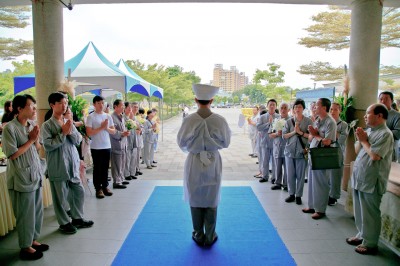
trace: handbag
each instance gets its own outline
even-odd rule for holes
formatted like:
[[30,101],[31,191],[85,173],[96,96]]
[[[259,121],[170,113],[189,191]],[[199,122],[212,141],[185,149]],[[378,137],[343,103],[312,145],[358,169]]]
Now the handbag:
[[331,146],[323,147],[321,145],[321,141],[320,141],[317,147],[311,148],[309,149],[310,153],[312,166],[312,170],[339,169],[341,166],[340,161],[341,151],[340,147],[329,147]]

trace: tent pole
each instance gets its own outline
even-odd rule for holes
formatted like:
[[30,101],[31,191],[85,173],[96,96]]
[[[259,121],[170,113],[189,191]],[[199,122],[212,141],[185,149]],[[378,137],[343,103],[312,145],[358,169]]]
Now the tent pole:
[[161,140],[163,143],[163,137],[164,133],[163,126],[164,119],[163,114],[163,110],[162,99],[159,99],[159,111],[160,109],[162,119],[161,120],[161,124],[162,136]]

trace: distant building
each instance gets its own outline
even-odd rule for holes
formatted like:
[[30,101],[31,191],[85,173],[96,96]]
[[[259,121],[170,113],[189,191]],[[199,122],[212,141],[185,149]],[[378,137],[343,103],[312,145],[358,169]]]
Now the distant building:
[[222,64],[215,64],[213,72],[213,78],[212,85],[215,86],[222,88],[224,91],[229,92],[234,92],[243,88],[247,85],[248,85],[248,77],[244,75],[246,74],[243,72],[239,72],[236,68],[236,66],[231,66],[229,70],[224,70]]

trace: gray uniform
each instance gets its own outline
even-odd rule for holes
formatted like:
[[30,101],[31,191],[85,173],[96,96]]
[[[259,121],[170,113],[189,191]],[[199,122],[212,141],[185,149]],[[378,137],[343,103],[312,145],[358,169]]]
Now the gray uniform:
[[144,124],[143,134],[144,148],[144,160],[147,166],[151,166],[152,164],[152,159],[154,156],[154,138],[155,138],[153,129],[152,127],[154,123],[146,119],[145,123]]
[[114,126],[116,130],[116,134],[110,134],[111,150],[111,172],[114,184],[121,184],[124,180],[124,172],[126,156],[127,144],[127,137],[122,137],[122,132],[126,131],[125,122],[122,116],[118,115],[114,112],[111,116],[113,120]]
[[[326,170],[311,170],[311,176],[308,177],[309,190],[308,193],[308,204],[310,209],[315,209],[316,212],[325,213],[326,208],[328,204],[329,194],[329,180],[332,170],[328,169]],[[328,114],[324,119],[318,118],[314,123],[314,127],[318,127],[319,134],[322,138],[326,139],[330,139],[332,142],[336,141],[337,126],[335,120]],[[310,148],[314,148],[318,146],[319,142],[316,138],[313,138],[310,144]],[[311,156],[309,159],[310,167],[312,168]]]
[[[274,171],[275,161],[273,160],[273,139],[269,137],[269,134],[272,133],[272,125],[269,121],[271,114],[267,113],[260,116],[259,120],[256,125],[257,129],[261,134],[260,144],[261,148],[261,154],[262,161],[259,162],[262,163],[262,170],[263,178],[269,180],[269,163],[271,159],[272,161],[272,177],[274,177]],[[273,119],[280,118],[279,114],[275,113],[272,115]]]
[[393,135],[394,141],[394,149],[392,157],[392,161],[396,162],[398,159],[399,146],[400,132],[400,113],[393,109],[392,109],[390,110],[389,111],[388,118],[386,122],[386,124],[391,131]]
[[[43,210],[42,199],[41,182],[43,174],[43,170],[41,166],[40,159],[37,151],[35,145],[31,145],[27,151],[14,160],[8,160],[7,171],[6,169],[7,186],[12,204],[15,217],[16,217],[16,227],[18,234],[19,244],[20,248],[27,248],[31,246],[33,241],[38,239],[41,231],[43,219]],[[28,132],[33,129],[32,122],[28,127],[22,126],[16,117],[3,128],[2,139],[2,147],[7,159],[19,150],[17,149],[28,141]]]
[[51,189],[54,208],[59,225],[64,225],[70,222],[69,217],[64,207],[66,201],[68,201],[70,208],[72,219],[83,219],[84,193],[84,189],[81,182],[79,169],[80,167],[80,158],[76,146],[80,144],[82,136],[73,125],[71,135],[63,135],[61,127],[53,115],[50,119],[43,123],[41,130],[41,134],[48,164],[48,175]]
[[391,166],[393,138],[391,132],[385,124],[367,130],[368,140],[371,146],[371,151],[381,157],[381,160],[373,161],[363,147],[358,154],[354,164],[351,182],[353,190],[353,202],[355,222],[358,232],[356,237],[363,240],[363,245],[369,247],[376,247],[378,243],[381,226],[381,217],[380,206],[382,195],[386,192],[386,188]]
[[[137,171],[140,171],[140,161],[142,155],[143,157],[142,149],[143,151],[144,145],[143,136],[143,131],[139,134],[137,134],[138,145],[137,152]],[[135,116],[135,121],[139,122],[137,118]],[[143,125],[141,123],[141,129],[143,130]]]
[[[287,175],[288,179],[288,191],[290,195],[294,195],[297,197],[302,197],[305,179],[305,173],[307,165],[307,161],[304,157],[303,149],[297,134],[287,139],[284,151]],[[299,127],[302,132],[308,133],[308,126],[313,124],[310,118],[303,116],[303,119],[299,123]],[[293,117],[287,121],[283,130],[283,135],[294,131],[295,125],[293,122]],[[308,139],[302,136],[301,138],[306,148],[308,143]]]
[[[127,148],[125,166],[124,173],[124,177],[135,176],[137,167],[138,165],[138,136],[135,129],[130,129],[130,134],[127,138]],[[130,118],[124,115],[123,117],[124,117],[125,122]]]
[[[285,169],[285,160],[284,151],[286,144],[287,140],[282,137],[284,136],[277,136],[277,137],[273,139],[273,158],[275,162],[275,166],[274,175],[276,175],[272,178],[275,179],[275,183],[279,185],[282,185],[287,186],[287,172]],[[284,118],[286,121],[291,118],[290,117]]]
[[339,119],[339,121],[337,121],[337,142],[336,140],[337,145],[341,148],[342,154],[340,165],[342,166],[338,169],[331,169],[330,182],[330,190],[329,195],[331,198],[338,199],[340,198],[341,190],[341,183],[343,175],[344,161],[345,152],[346,144],[348,133],[348,127],[347,123]]

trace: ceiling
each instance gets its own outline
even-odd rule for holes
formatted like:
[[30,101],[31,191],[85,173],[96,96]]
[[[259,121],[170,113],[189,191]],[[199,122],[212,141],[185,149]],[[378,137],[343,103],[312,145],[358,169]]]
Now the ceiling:
[[[349,6],[355,0],[63,0],[64,3],[72,2],[73,5],[80,4],[108,4],[131,3],[263,3],[298,4],[321,5],[340,5]],[[0,0],[0,6],[31,5],[31,0]],[[400,0],[384,0],[384,5],[390,7],[400,7]]]

